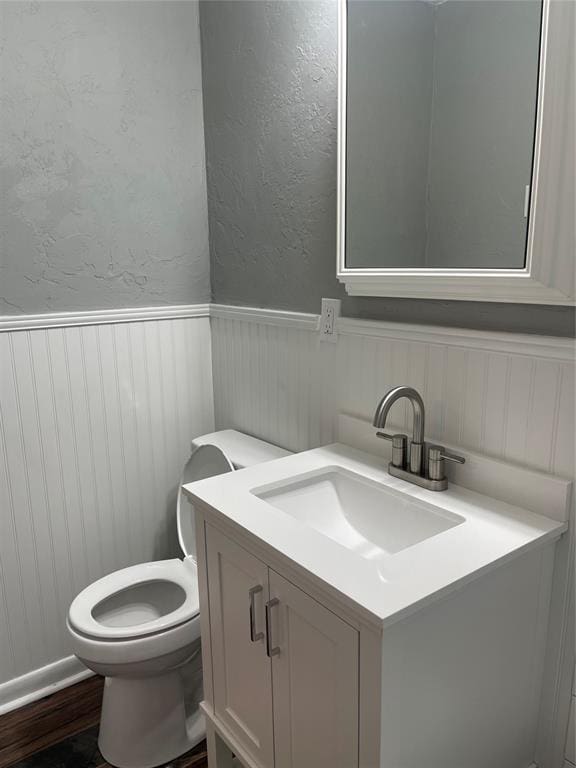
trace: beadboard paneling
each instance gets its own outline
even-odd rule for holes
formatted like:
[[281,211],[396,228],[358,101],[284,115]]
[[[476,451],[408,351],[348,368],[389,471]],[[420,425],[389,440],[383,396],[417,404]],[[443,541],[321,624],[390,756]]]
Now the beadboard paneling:
[[180,471],[189,453],[192,436],[214,429],[209,321],[207,317],[0,332],[0,684],[70,654],[65,627],[66,612],[73,597],[89,583],[107,573],[132,564],[177,554],[174,503]]
[[[427,437],[571,478],[574,474],[574,364],[563,351],[555,355],[539,340],[514,352],[512,342],[503,352],[501,339],[494,333],[493,350],[486,334],[480,347],[474,337],[469,348],[465,346],[466,331],[452,337],[410,340],[402,328],[395,339],[392,330],[383,335],[341,332],[336,344],[321,343],[312,325],[305,329],[288,322],[247,319],[212,313],[212,332],[216,426],[235,427],[294,450],[302,450],[335,440],[336,416],[340,411],[371,419],[378,401],[390,387],[409,383],[421,392],[427,407]],[[408,403],[399,402],[390,413],[395,426],[408,430],[412,429]]]

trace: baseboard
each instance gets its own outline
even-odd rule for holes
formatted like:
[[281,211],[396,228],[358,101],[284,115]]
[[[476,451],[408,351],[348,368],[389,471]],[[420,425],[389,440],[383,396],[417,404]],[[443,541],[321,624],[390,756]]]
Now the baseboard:
[[49,695],[93,675],[75,656],[69,656],[4,683],[0,684],[0,715],[19,708]]

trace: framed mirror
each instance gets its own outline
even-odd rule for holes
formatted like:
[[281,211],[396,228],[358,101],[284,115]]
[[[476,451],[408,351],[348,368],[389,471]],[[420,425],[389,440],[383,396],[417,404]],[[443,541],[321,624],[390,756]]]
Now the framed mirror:
[[576,4],[562,0],[339,0],[339,127],[338,277],[351,295],[411,297],[573,305],[576,255],[574,178],[575,86],[574,32]]

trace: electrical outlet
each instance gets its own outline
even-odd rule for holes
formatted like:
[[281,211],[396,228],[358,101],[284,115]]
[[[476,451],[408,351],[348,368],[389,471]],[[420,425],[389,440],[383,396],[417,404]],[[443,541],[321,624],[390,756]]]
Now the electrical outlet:
[[340,315],[341,307],[341,300],[323,298],[321,314],[319,323],[320,341],[336,342],[337,338],[337,320]]

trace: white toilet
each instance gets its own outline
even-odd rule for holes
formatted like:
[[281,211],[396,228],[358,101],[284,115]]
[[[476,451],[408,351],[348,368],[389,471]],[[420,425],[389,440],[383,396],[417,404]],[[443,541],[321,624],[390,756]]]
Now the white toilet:
[[288,455],[287,451],[233,430],[225,430],[198,437],[192,443],[192,454],[183,470],[177,501],[178,538],[185,558],[138,564],[107,575],[83,590],[70,605],[67,623],[74,652],[86,666],[106,677],[99,736],[100,751],[108,762],[120,768],[151,768],[167,762],[190,749],[204,737],[204,723],[198,705],[202,695],[199,606],[193,509],[181,492],[181,485]]

